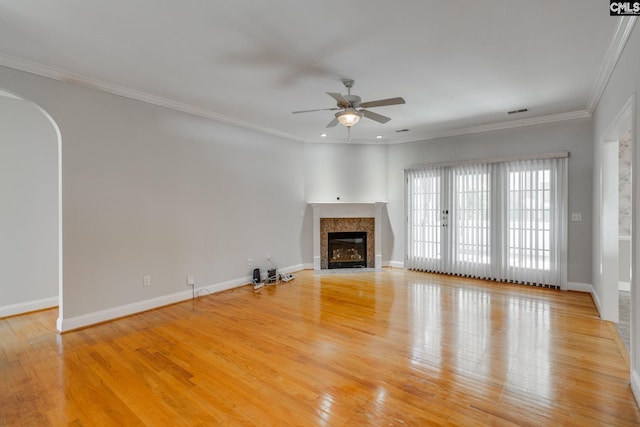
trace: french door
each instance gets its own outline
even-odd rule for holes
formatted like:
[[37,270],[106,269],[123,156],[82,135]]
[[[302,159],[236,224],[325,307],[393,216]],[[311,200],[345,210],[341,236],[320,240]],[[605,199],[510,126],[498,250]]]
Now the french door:
[[565,275],[562,262],[566,254],[566,192],[566,158],[502,163],[491,163],[406,170],[407,202],[407,248],[406,265],[409,269],[557,287],[561,286]]

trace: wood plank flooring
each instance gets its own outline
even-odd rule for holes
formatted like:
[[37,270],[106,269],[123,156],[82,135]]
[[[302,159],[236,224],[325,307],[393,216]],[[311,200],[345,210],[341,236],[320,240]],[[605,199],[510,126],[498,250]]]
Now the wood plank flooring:
[[389,269],[382,272],[341,275],[317,275],[310,271],[300,272],[294,281],[254,291],[248,286],[208,296],[58,336],[55,330],[56,309],[0,320],[0,426],[82,426],[303,425],[307,426],[406,425],[542,425],[611,426],[640,425],[640,414],[629,385],[628,360],[613,324],[599,320],[590,295],[547,290]]

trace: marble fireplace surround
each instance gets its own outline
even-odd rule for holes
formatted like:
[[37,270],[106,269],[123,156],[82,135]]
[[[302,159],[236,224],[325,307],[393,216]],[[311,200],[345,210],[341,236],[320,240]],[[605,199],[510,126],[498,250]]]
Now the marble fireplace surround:
[[[365,224],[371,221],[357,221],[369,218],[373,218],[373,265],[370,264],[370,257],[368,253],[367,267],[382,268],[382,209],[388,202],[354,203],[341,202],[333,203],[313,202],[309,203],[313,209],[313,260],[314,270],[327,269],[327,264],[326,253],[323,264],[322,249],[322,243],[324,239],[326,251],[327,232],[332,230],[328,230],[327,227],[340,229],[334,231],[367,231],[369,236],[372,230],[352,230],[353,226],[357,224]],[[336,226],[336,221],[323,221],[324,227],[321,228],[321,218],[327,219],[328,218],[338,219],[338,223]],[[340,225],[340,219],[348,219]]]

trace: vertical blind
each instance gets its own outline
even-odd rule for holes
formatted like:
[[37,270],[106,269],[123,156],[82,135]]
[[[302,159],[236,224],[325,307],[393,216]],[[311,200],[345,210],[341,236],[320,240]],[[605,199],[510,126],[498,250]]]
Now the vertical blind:
[[566,280],[563,261],[566,257],[566,186],[567,158],[562,158],[545,159],[432,167],[406,170],[407,198],[407,268],[417,270],[561,288]]

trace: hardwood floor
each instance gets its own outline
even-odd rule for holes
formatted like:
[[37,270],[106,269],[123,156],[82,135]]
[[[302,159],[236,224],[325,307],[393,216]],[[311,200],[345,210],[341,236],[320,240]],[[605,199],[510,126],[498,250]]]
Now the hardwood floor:
[[629,367],[613,324],[599,320],[590,295],[539,289],[390,269],[383,272],[343,275],[317,275],[310,271],[300,272],[294,281],[253,292],[249,286],[208,296],[58,336],[55,330],[56,309],[0,320],[0,425],[130,426],[135,425],[318,425],[322,426],[387,425],[640,425],[640,414],[629,385]]

